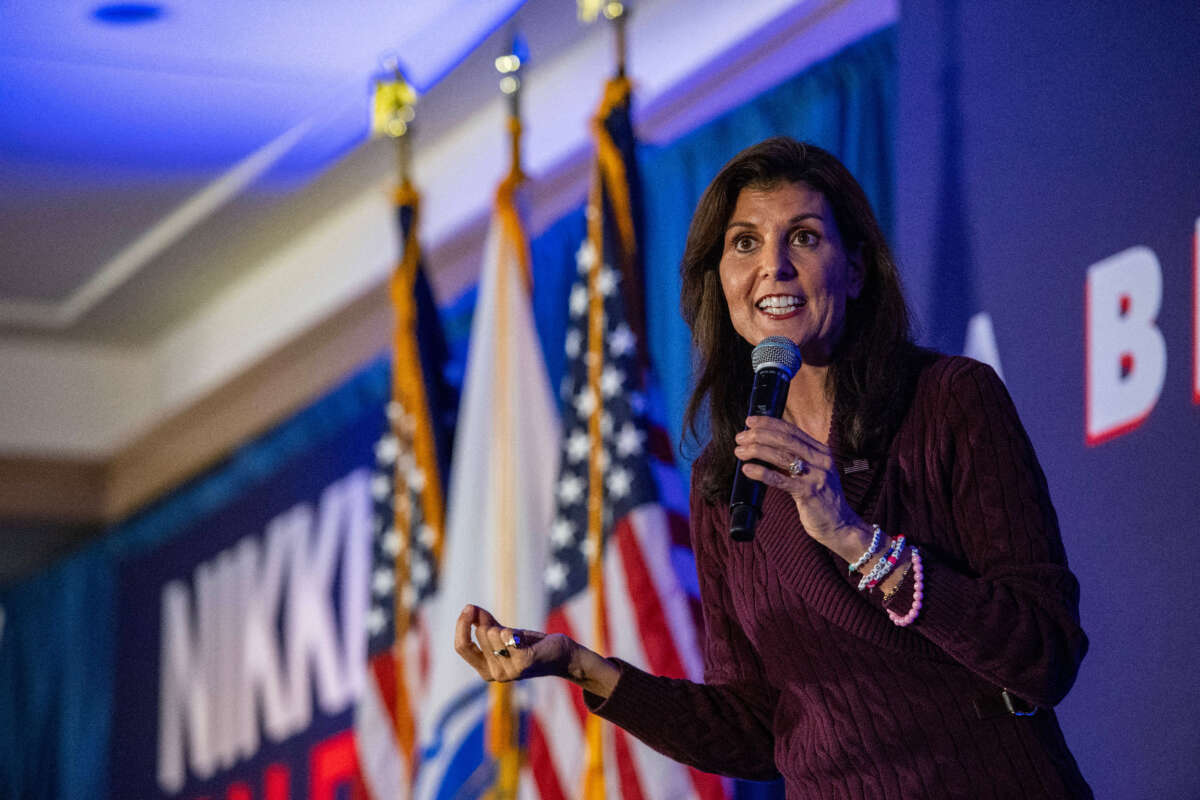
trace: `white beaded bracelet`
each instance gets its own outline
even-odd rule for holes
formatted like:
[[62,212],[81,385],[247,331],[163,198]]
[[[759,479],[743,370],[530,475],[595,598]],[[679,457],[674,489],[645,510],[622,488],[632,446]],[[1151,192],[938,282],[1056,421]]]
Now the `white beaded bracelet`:
[[877,553],[881,540],[882,532],[878,524],[872,525],[873,535],[869,547],[861,556],[858,560],[848,566],[848,574],[852,575],[860,569],[864,565]]

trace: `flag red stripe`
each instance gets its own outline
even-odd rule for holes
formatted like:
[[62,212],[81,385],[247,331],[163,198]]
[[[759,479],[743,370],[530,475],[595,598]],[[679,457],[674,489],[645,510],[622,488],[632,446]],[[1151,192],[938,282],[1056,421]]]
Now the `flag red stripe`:
[[659,598],[656,585],[645,562],[636,536],[628,517],[619,520],[614,532],[616,542],[626,577],[629,598],[633,606],[640,639],[648,660],[650,671],[656,674],[676,678],[686,677],[687,673],[675,647],[674,637]]
[[582,729],[586,728],[586,720],[589,713],[583,698],[583,691],[580,687],[572,685],[569,690],[569,694],[580,724]]
[[614,743],[618,774],[621,787],[621,800],[646,800],[628,739],[628,734],[620,728],[614,728]]
[[[639,632],[652,672],[673,677],[685,677],[686,673],[675,646],[675,641],[654,583],[629,519],[624,519],[618,524],[615,534],[629,589],[629,595],[634,605]],[[688,767],[691,781],[698,796],[704,800],[724,800],[726,796],[725,788],[719,777]]]
[[562,608],[556,608],[549,613],[546,623],[545,632],[548,634],[556,634],[560,633],[569,636],[571,635],[571,626]]
[[720,776],[710,773],[703,772],[693,767],[688,767],[690,777],[694,788],[700,800],[728,800],[729,796],[726,791],[725,784]]
[[415,629],[418,643],[419,671],[419,685],[423,687],[427,685],[430,675],[430,654],[432,650],[430,633],[423,614],[418,616],[413,626]]
[[396,676],[396,666],[393,656],[388,652],[382,652],[370,659],[369,665],[371,673],[378,688],[378,693],[384,704],[389,718],[394,724],[397,717]]
[[536,714],[530,716],[528,725],[528,752],[530,767],[541,800],[567,800],[543,731]]

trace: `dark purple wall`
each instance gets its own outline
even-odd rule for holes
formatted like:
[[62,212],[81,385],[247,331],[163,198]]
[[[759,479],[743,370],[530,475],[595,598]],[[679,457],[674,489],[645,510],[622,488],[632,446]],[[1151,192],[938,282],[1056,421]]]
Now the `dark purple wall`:
[[[926,342],[961,353],[967,318],[979,311],[990,313],[1003,372],[1050,481],[1072,567],[1082,583],[1082,617],[1092,645],[1075,688],[1058,710],[1069,742],[1098,797],[1200,797],[1200,424],[1200,407],[1193,402],[1194,239],[1200,214],[1200,2],[1163,3],[904,0],[900,28],[900,93],[897,150],[897,249]],[[1157,323],[1166,346],[1166,378],[1157,402],[1141,424],[1094,446],[1085,443],[1085,288],[1089,265],[1139,244],[1151,249],[1161,265],[1163,288]]]

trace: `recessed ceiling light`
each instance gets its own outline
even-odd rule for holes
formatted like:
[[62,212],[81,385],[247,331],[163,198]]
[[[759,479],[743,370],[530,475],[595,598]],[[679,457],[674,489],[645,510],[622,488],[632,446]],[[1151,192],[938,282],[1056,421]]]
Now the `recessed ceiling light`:
[[109,3],[97,7],[92,13],[95,18],[106,23],[119,24],[129,24],[140,23],[154,20],[163,15],[163,9],[160,5],[148,3]]

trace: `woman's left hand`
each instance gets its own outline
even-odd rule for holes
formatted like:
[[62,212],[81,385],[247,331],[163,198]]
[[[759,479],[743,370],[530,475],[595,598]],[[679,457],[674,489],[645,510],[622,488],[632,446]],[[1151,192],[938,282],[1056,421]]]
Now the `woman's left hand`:
[[794,500],[802,525],[811,537],[835,552],[854,549],[867,527],[845,499],[835,461],[829,448],[786,420],[762,416],[752,416],[747,419],[747,429],[736,435],[735,455],[744,462],[742,469],[746,476],[786,491]]

